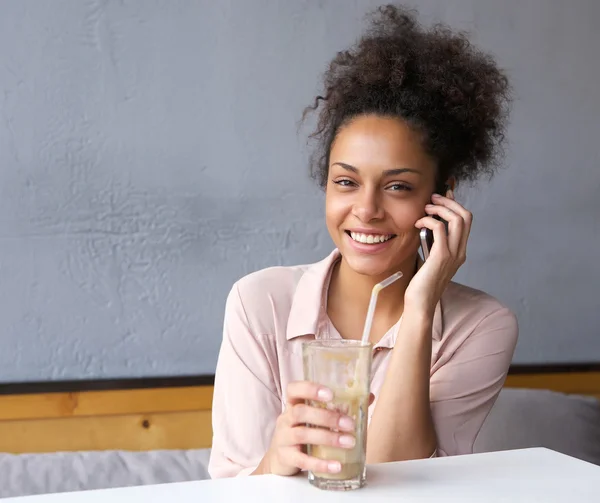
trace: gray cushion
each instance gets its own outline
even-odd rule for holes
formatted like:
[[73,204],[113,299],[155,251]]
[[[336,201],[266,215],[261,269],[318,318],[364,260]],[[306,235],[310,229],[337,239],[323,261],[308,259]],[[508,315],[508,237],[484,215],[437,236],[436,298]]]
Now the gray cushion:
[[600,402],[592,397],[565,394],[544,390],[515,389],[505,388],[501,392],[474,444],[475,452],[485,452],[532,447],[545,447],[587,461],[600,465]]
[[106,488],[208,479],[207,467],[209,454],[209,450],[165,451],[135,452],[113,451],[13,455],[0,453],[0,497],[18,496],[58,492]]

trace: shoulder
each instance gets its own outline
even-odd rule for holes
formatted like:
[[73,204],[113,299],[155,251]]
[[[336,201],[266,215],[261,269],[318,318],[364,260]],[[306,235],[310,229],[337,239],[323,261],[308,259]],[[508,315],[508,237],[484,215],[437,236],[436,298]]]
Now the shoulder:
[[267,296],[293,294],[299,281],[309,266],[307,265],[298,265],[296,266],[279,266],[266,268],[249,274],[243,277],[236,282],[233,286],[239,291],[242,298],[252,298],[258,295],[262,297]]
[[226,323],[231,315],[236,311],[243,315],[255,334],[271,334],[275,332],[281,320],[287,320],[293,301],[296,288],[300,280],[310,266],[306,265],[271,267],[248,274],[234,283],[227,300],[226,315]]
[[241,324],[257,337],[265,335],[276,338],[281,341],[286,340],[289,334],[302,334],[315,333],[321,310],[321,299],[324,286],[328,280],[331,268],[340,255],[337,248],[321,261],[311,264],[285,267],[281,266],[267,268],[247,275],[235,283],[228,297],[225,318],[225,329],[231,328],[232,324]]
[[507,344],[515,344],[518,336],[518,322],[514,313],[496,298],[480,290],[457,283],[452,282],[448,286],[442,298],[444,323],[449,328],[454,328],[453,332],[461,332],[472,336],[484,332],[494,331],[497,337],[505,338]]

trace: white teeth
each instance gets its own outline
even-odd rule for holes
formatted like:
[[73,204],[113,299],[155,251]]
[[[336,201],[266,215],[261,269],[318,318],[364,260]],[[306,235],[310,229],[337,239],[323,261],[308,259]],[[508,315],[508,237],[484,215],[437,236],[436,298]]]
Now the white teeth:
[[373,244],[382,243],[390,239],[392,235],[367,234],[358,233],[354,232],[350,232],[351,238],[356,241],[361,243],[368,244]]

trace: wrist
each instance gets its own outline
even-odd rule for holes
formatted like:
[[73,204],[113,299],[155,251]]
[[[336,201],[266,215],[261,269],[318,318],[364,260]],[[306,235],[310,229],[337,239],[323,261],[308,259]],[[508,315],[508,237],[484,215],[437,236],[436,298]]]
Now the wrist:
[[270,452],[268,450],[267,452],[264,456],[252,475],[260,475],[273,473],[271,471],[269,456],[270,456]]
[[421,352],[429,354],[428,365],[428,369],[430,364],[433,324],[434,315],[432,311],[425,309],[413,309],[406,306],[404,312],[397,336],[395,346],[403,349],[397,350],[401,353],[406,353],[407,344],[411,348],[408,352],[414,355]]
[[431,305],[431,303],[405,303],[404,307],[403,320],[403,324],[407,318],[423,324],[433,323],[436,305]]

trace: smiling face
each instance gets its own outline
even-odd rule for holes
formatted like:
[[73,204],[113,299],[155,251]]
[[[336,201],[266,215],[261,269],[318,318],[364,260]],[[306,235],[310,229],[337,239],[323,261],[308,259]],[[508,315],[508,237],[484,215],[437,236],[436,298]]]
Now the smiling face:
[[419,243],[418,231],[413,224],[424,215],[424,207],[430,200],[435,185],[436,163],[424,149],[420,134],[398,119],[369,115],[357,117],[339,130],[330,152],[329,173],[326,190],[326,220],[328,231],[347,265],[356,273],[380,278],[403,269],[416,259]]

